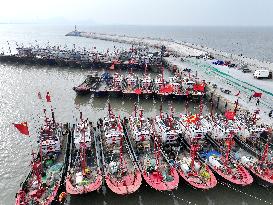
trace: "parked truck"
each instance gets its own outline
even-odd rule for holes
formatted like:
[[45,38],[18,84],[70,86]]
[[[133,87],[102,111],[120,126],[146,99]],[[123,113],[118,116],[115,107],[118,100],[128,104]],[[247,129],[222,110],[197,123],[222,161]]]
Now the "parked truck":
[[259,79],[263,78],[272,79],[272,71],[266,70],[255,70],[254,75],[253,73],[254,77],[255,78]]

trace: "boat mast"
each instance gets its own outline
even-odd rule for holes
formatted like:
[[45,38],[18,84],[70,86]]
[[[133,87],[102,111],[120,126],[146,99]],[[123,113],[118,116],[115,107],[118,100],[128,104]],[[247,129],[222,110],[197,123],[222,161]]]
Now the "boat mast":
[[142,128],[143,121],[142,123],[143,115],[143,109],[140,109],[140,116],[139,114],[140,120],[140,127]]
[[191,155],[191,165],[190,163],[191,170],[194,174],[195,171],[194,167],[194,163],[196,156],[196,154],[198,149],[198,145],[195,143],[194,138],[191,142],[190,157]]
[[156,157],[155,155],[156,159],[156,171],[158,171],[159,165],[160,151],[159,152],[160,147],[159,149],[159,143],[157,137],[154,138],[155,141],[154,146],[156,150],[155,154],[156,152]]
[[81,130],[83,138],[83,142],[81,143],[80,144],[80,152],[81,166],[83,175],[85,175],[86,161],[86,144],[85,140],[86,142],[85,137],[85,123],[84,126],[82,130]]
[[172,105],[170,107],[170,114],[168,118],[169,118],[169,124],[171,130],[173,127],[173,119],[174,111]]
[[83,121],[82,114],[82,112],[80,112],[80,117],[81,123]]
[[162,74],[162,86],[164,86],[164,67],[162,63],[161,76]]
[[162,103],[160,106],[160,117],[162,120],[163,116],[163,112]]
[[147,74],[147,63],[145,63],[144,71],[144,75],[146,78]]
[[263,151],[263,152],[260,162],[261,164],[266,163],[266,162],[268,158],[269,144],[268,142],[267,142]]
[[226,152],[225,155],[225,164],[224,162],[225,166],[226,166],[229,160],[230,152],[232,147],[233,139],[233,134],[234,133],[230,132],[228,138],[226,138],[225,142],[227,146]]
[[109,120],[111,117],[111,106],[109,102],[108,104],[108,110]]
[[53,109],[51,109],[52,116],[52,120],[54,126],[55,124],[55,115]]
[[137,114],[137,105],[138,104],[134,103],[134,115],[136,118]]

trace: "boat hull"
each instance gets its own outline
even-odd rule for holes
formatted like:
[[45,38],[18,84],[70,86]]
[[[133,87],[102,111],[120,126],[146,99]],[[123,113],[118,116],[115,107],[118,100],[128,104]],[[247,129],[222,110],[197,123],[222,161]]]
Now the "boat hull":
[[73,88],[73,89],[77,94],[81,95],[85,95],[91,93],[90,88],[86,89],[79,89],[76,87]]
[[88,185],[80,186],[76,186],[76,187],[71,184],[70,176],[67,177],[66,182],[66,192],[72,195],[77,195],[84,194],[98,190],[102,185],[102,181],[103,179],[101,173],[100,173],[97,178],[95,182]]
[[258,184],[264,187],[273,187],[273,175],[269,176],[262,175],[258,173],[252,168],[253,169],[248,168],[248,169],[253,175]]
[[227,181],[237,185],[244,186],[250,185],[253,181],[253,177],[250,174],[243,166],[239,165],[238,165],[236,173],[238,173],[244,178],[241,180],[239,180],[235,178],[231,175],[230,174],[226,174],[221,170],[217,168],[214,168],[213,171],[219,175],[219,176],[223,178]]
[[[16,196],[15,205],[29,205],[33,203],[29,200],[30,198],[35,200],[37,205],[48,205],[55,204],[59,199],[59,194],[65,189],[64,185],[66,173],[67,173],[68,165],[68,161],[70,153],[70,147],[72,135],[68,125],[66,132],[67,131],[69,132],[62,137],[66,138],[63,142],[63,149],[62,154],[64,158],[64,162],[60,167],[59,174],[61,177],[56,181],[55,181],[53,186],[52,187],[50,194],[46,196],[46,198],[41,201],[40,198],[34,197],[38,195],[39,195],[43,196],[47,190],[48,189],[42,189],[38,190],[38,189],[29,193],[29,190],[28,185],[31,180],[31,177],[33,173],[34,175],[33,171],[30,172],[26,179],[22,184],[21,189],[17,192]],[[61,163],[56,163],[55,165],[59,164]]]
[[217,180],[215,176],[211,170],[212,169],[207,168],[206,170],[209,174],[210,175],[210,179],[205,183],[200,183],[196,182],[193,178],[189,178],[185,176],[184,172],[181,170],[178,171],[179,175],[187,182],[193,187],[199,189],[203,189],[205,190],[213,188],[217,185]]
[[171,168],[170,170],[170,174],[173,178],[173,180],[169,182],[164,182],[159,176],[157,172],[152,173],[154,174],[149,174],[146,172],[144,172],[142,173],[143,177],[147,183],[149,185],[153,188],[159,191],[169,191],[173,190],[177,188],[179,183],[179,176],[177,172],[174,168]]
[[135,174],[131,174],[124,177],[123,176],[123,180],[119,181],[113,179],[115,178],[108,174],[105,178],[106,182],[106,183],[110,190],[115,193],[121,195],[125,195],[130,194],[135,192],[140,188],[142,181],[142,179],[140,171],[136,171]]

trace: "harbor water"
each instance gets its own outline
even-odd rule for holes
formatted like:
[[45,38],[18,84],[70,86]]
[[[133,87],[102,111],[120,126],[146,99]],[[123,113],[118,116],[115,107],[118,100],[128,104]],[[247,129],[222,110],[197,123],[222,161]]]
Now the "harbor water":
[[[19,65],[0,64],[0,106],[1,110],[0,121],[0,205],[7,205],[14,204],[15,195],[21,183],[30,170],[31,150],[36,149],[37,131],[44,121],[42,108],[47,108],[49,114],[50,109],[54,108],[57,121],[75,123],[79,117],[79,112],[83,111],[83,115],[93,121],[106,115],[108,102],[110,102],[114,112],[119,114],[123,117],[131,114],[135,99],[118,98],[95,98],[91,96],[77,96],[72,87],[81,83],[89,71],[80,69]],[[259,186],[256,182],[247,187],[240,187],[227,183],[218,177],[218,185],[213,190],[203,191],[194,189],[181,179],[178,189],[171,192],[157,192],[146,185],[144,181],[141,187],[136,193],[126,196],[119,196],[113,193],[104,185],[100,191],[77,197],[71,197],[68,204],[75,205],[117,204],[124,205],[136,204],[143,205],[157,204],[162,205],[168,204],[179,205],[187,204],[206,205],[216,205],[240,204],[245,205],[268,204],[273,203],[272,189]],[[68,27],[60,27],[21,25],[0,25],[0,48],[8,49],[7,41],[13,45],[17,42],[24,45],[37,43],[41,45],[56,44],[73,48],[74,43],[77,47],[95,48],[99,51],[105,51],[114,47],[123,48],[131,47],[127,45],[82,38],[67,37],[63,36],[72,29]],[[159,113],[159,108],[162,100],[146,99],[140,99],[140,104],[144,109],[145,116],[154,116]],[[14,128],[11,123],[27,121],[30,129],[30,137],[20,135]],[[172,105],[177,113],[184,112],[185,108],[184,102],[173,101]],[[180,35],[172,29],[167,27],[164,37],[173,38]],[[94,27],[94,31],[114,32],[118,30],[113,27]],[[141,27],[141,35],[152,35],[151,28],[147,29]],[[51,95],[52,103],[48,104],[44,100],[47,90]],[[126,32],[123,26],[119,32],[130,35],[133,29],[129,26]],[[191,102],[190,108],[194,113],[194,109],[198,110],[198,104]],[[168,112],[169,102],[163,102],[163,111]],[[265,55],[269,54],[266,44],[261,46],[264,50]],[[37,93],[42,92],[43,99],[39,101]],[[256,58],[267,58],[261,55]],[[206,33],[202,38],[206,39]],[[252,51],[248,51],[250,57]],[[257,51],[258,56],[261,51]]]

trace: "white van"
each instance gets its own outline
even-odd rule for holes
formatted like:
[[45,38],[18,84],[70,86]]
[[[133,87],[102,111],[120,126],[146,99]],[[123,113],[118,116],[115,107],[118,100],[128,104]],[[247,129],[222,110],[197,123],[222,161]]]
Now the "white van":
[[256,70],[253,75],[255,76],[253,77],[258,79],[261,78],[269,78],[267,79],[272,78],[272,72],[268,70]]

